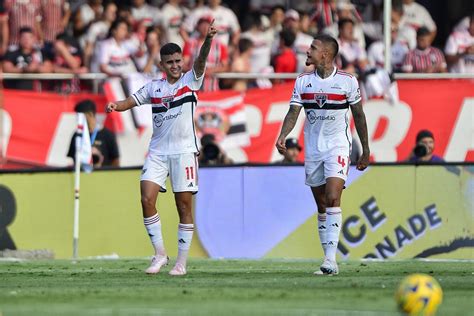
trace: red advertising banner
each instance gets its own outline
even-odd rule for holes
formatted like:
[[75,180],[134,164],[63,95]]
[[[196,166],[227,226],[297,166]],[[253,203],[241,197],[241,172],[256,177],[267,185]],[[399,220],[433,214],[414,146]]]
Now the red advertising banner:
[[[372,158],[375,162],[392,162],[405,160],[413,149],[417,132],[422,129],[430,129],[435,137],[435,153],[448,161],[467,161],[474,162],[474,80],[402,80],[398,81],[400,102],[393,104],[385,100],[372,100],[363,103],[367,119]],[[107,101],[104,96],[84,94],[66,96],[49,93],[24,92],[5,90],[0,139],[1,152],[9,158],[61,167],[70,163],[65,157],[74,126],[74,118],[73,107],[76,102],[85,98],[92,98],[97,104],[100,112]],[[230,135],[225,147],[235,162],[251,162],[268,163],[281,159],[274,146],[282,123],[288,109],[288,103],[293,87],[292,83],[274,86],[272,89],[250,90],[243,97],[245,111],[240,111],[233,124],[239,129],[234,129],[242,135],[245,128],[251,144],[231,141]],[[107,120],[106,125],[110,127],[119,126],[125,127],[118,134],[122,166],[142,165],[152,131],[135,131],[128,111]],[[199,93],[199,99],[202,104],[207,105],[226,103],[229,111],[239,105],[239,94],[230,91],[211,93]],[[302,112],[291,136],[296,137],[303,145],[303,128],[305,116]]]

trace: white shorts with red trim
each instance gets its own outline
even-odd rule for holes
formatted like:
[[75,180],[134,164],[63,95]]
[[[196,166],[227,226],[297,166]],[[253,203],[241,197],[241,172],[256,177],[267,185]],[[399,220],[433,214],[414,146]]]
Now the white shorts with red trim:
[[330,155],[323,160],[317,161],[305,161],[306,186],[315,187],[320,186],[326,183],[326,179],[332,177],[342,178],[345,182],[347,179],[350,162],[348,155],[339,155]]
[[159,185],[162,192],[166,192],[166,180],[169,174],[171,181],[173,192],[192,192],[196,193],[198,190],[197,178],[198,164],[197,158],[195,153],[184,153],[186,154],[164,155],[149,155],[146,160],[142,170],[141,181],[150,181]]

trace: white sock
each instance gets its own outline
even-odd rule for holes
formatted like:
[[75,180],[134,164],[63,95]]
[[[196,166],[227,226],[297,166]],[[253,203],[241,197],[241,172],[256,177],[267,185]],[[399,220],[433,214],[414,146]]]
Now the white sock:
[[180,223],[178,227],[178,254],[176,263],[178,263],[186,267],[186,265],[188,254],[190,248],[193,235],[194,225],[195,224],[182,224]]
[[155,250],[155,255],[160,256],[166,256],[166,252],[164,246],[161,228],[161,223],[159,215],[157,214],[152,216],[144,219],[145,227],[150,238],[152,244]]
[[327,241],[327,230],[326,213],[318,213],[318,231],[320,240],[324,255],[326,255]]
[[342,222],[342,211],[340,207],[326,207],[327,221],[327,234],[326,232],[327,240],[326,257],[333,261],[337,260],[336,259],[336,254]]

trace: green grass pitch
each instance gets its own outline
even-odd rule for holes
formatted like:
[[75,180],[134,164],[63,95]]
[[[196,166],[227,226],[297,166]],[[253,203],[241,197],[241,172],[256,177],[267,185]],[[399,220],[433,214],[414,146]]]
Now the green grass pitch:
[[320,262],[305,260],[213,260],[208,259],[190,260],[187,277],[172,277],[167,274],[171,266],[166,267],[160,274],[152,276],[145,275],[143,271],[149,262],[144,259],[120,259],[116,260],[81,260],[76,263],[64,260],[0,262],[0,315],[228,315],[399,315],[394,299],[394,292],[400,280],[410,273],[426,273],[435,277],[440,283],[444,292],[444,300],[437,315],[474,315],[474,263],[469,261],[451,262],[403,261],[369,262],[352,261],[340,263],[340,275],[332,277],[311,275]]

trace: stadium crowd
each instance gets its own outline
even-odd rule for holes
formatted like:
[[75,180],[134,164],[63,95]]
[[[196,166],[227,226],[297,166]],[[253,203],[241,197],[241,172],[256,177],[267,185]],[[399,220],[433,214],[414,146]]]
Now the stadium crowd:
[[[310,70],[305,66],[306,54],[314,35],[322,32],[336,37],[340,45],[340,53],[337,59],[338,68],[361,75],[384,65],[383,22],[383,1],[334,0],[290,1],[250,1],[246,12],[235,12],[224,5],[221,0],[196,1],[174,0],[163,1],[157,0],[104,1],[100,0],[75,1],[59,0],[0,0],[0,54],[3,60],[3,72],[8,73],[64,73],[77,74],[102,72],[109,76],[127,77],[130,73],[144,73],[157,77],[163,76],[159,64],[159,49],[165,42],[174,42],[183,47],[183,54],[186,70],[190,68],[210,22],[214,19],[219,32],[207,60],[206,78],[202,88],[205,92],[228,88],[243,91],[250,87],[265,87],[283,80],[217,80],[213,74],[225,72],[260,73],[292,73]],[[437,73],[441,72],[474,73],[474,19],[468,15],[455,26],[443,47],[431,46],[437,34],[437,26],[427,9],[413,0],[393,0],[391,13],[392,55],[392,69],[396,72]],[[47,89],[64,92],[73,92],[89,88],[78,80],[53,82]],[[5,80],[5,88],[35,89],[35,82],[30,80]]]

